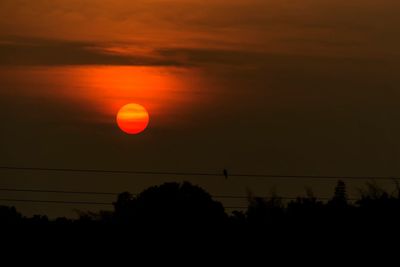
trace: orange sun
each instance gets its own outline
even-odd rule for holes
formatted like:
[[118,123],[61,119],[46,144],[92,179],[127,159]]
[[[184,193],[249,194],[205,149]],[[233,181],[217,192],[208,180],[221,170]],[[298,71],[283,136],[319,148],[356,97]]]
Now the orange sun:
[[138,134],[142,132],[147,128],[149,121],[149,115],[145,108],[141,105],[131,103],[133,104],[128,104],[122,107],[119,111],[117,115],[117,124],[121,130],[128,134]]

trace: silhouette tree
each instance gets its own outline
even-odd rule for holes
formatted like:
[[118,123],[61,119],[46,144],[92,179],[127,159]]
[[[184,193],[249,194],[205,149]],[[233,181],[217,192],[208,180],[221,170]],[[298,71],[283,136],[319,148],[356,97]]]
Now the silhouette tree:
[[47,216],[39,215],[35,215],[31,218],[26,219],[28,224],[37,225],[48,225],[50,222]]
[[[222,204],[212,199],[211,195],[201,188],[187,182],[181,183],[167,183],[146,189],[136,197],[127,192],[119,194],[115,202],[113,211],[89,212],[78,212],[78,219],[58,218],[50,221],[46,216],[36,215],[31,218],[23,217],[14,207],[0,206],[0,224],[49,225],[69,226],[73,225],[88,226],[103,224],[125,225],[135,234],[144,229],[157,229],[166,232],[177,233],[176,229],[185,229],[189,231],[182,231],[178,233],[195,233],[203,227],[217,226],[220,231],[220,226],[235,231],[231,233],[252,233],[256,235],[263,232],[267,232],[268,236],[286,233],[315,233],[319,230],[326,234],[326,229],[350,229],[354,230],[366,225],[366,229],[378,226],[384,228],[397,229],[400,222],[400,187],[397,183],[396,191],[389,193],[380,187],[375,182],[367,183],[366,189],[362,191],[359,200],[352,204],[348,204],[346,185],[343,181],[338,180],[332,199],[327,203],[320,202],[308,188],[306,197],[299,197],[287,204],[283,203],[282,198],[273,193],[272,197],[266,198],[254,197],[249,193],[249,203],[247,211],[235,211],[228,217],[224,211]],[[253,227],[257,231],[247,231],[252,229]]]
[[22,222],[22,215],[18,212],[17,211],[15,207],[0,206],[0,223],[5,224],[18,224]]
[[363,191],[361,189],[361,198],[356,202],[359,207],[359,214],[358,219],[364,221],[368,221],[375,224],[379,224],[383,222],[388,226],[390,224],[396,224],[400,223],[400,199],[398,194],[390,194],[383,189],[374,181],[366,184],[367,185],[367,189]]
[[330,205],[335,207],[342,208],[347,206],[348,204],[347,194],[346,190],[346,186],[344,182],[340,180],[339,180],[335,188],[334,195],[331,201],[330,200]]
[[282,201],[282,199],[277,196],[273,196],[269,198],[263,198],[259,197],[251,198],[250,201],[247,212],[247,217],[248,221],[251,225],[270,224],[276,224],[281,222],[283,218],[284,214],[284,207]]
[[114,212],[113,217],[114,221],[120,223],[131,223],[134,221],[135,209],[135,203],[136,201],[133,195],[128,192],[125,192],[118,195],[117,201],[113,203],[114,208]]
[[242,211],[240,211],[234,210],[229,218],[230,220],[231,225],[233,225],[237,227],[239,226],[242,227],[245,225],[246,225],[246,219],[247,221],[246,214]]
[[120,221],[129,222],[134,222],[138,224],[153,225],[180,225],[182,226],[189,225],[220,224],[226,221],[227,217],[221,203],[214,201],[210,195],[200,187],[192,185],[185,181],[183,184],[175,183],[166,183],[160,186],[155,186],[151,187],[139,194],[137,198],[132,197],[129,193],[120,194],[117,201],[114,205],[116,218]]
[[288,218],[293,225],[302,226],[306,225],[309,226],[315,226],[324,216],[324,208],[325,208],[324,204],[315,197],[310,190],[307,190],[307,197],[298,197],[294,200],[289,202],[287,208],[287,214]]

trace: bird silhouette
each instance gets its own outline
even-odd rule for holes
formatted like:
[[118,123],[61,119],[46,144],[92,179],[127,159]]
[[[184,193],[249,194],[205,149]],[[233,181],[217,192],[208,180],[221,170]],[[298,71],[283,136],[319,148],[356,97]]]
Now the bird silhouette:
[[228,173],[227,169],[224,169],[223,172],[223,174],[226,180],[228,177]]

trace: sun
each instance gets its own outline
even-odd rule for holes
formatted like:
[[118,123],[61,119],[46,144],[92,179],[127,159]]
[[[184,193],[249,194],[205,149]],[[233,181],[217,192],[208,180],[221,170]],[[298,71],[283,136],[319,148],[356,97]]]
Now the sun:
[[142,106],[138,104],[131,103],[124,106],[118,112],[116,120],[119,127],[122,131],[128,134],[138,134],[144,131],[147,127],[149,123],[149,114],[146,109]]

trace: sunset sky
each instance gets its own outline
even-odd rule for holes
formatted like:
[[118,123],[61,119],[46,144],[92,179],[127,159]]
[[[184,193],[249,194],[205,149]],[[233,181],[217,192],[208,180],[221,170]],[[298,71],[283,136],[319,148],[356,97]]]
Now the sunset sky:
[[[400,176],[400,60],[400,0],[304,0],[300,1],[278,0],[42,0],[0,0],[0,166],[192,172],[222,172],[225,167],[230,173],[350,176]],[[143,176],[1,171],[0,187],[117,192],[124,191],[138,192],[150,185],[184,179],[180,177]],[[305,185],[312,187],[317,196],[330,196],[335,182],[271,180],[248,178],[226,179],[215,177],[189,177],[185,179],[202,186],[213,194],[245,195],[247,191],[267,195],[274,189],[283,196],[303,194]],[[118,128],[115,118],[119,109],[128,102],[142,105],[149,111],[150,121],[147,129],[139,135],[127,135]],[[16,206],[26,213],[45,213],[61,215],[71,212],[71,207],[35,205],[26,203]],[[2,197],[54,199],[59,195],[7,194]]]

